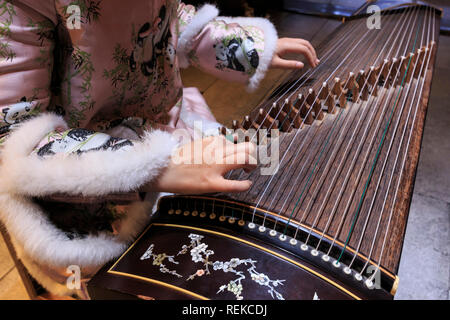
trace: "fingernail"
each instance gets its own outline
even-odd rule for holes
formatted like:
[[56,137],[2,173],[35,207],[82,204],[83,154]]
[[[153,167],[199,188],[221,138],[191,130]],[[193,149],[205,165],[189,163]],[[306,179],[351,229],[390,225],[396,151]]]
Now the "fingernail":
[[320,61],[319,59],[316,59],[316,62],[317,64],[321,62]]
[[303,67],[303,63],[299,62],[297,62],[296,65],[297,68],[302,68]]

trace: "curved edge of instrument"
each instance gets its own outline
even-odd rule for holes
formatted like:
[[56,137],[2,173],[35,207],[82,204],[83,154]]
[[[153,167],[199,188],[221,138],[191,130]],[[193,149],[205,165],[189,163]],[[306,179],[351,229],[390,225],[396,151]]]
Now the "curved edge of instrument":
[[392,296],[395,296],[398,289],[398,287],[400,279],[398,275],[396,275],[395,278],[395,280],[390,293],[391,293]]
[[[297,262],[300,267],[320,278],[340,289],[344,288],[354,292],[353,298],[358,297],[365,299],[392,299],[396,289],[396,276],[380,267],[378,286],[371,282],[368,275],[367,277],[354,267],[366,265],[367,258],[358,253],[357,262],[351,270],[345,264],[345,256],[339,264],[334,256],[338,254],[344,246],[339,242],[335,252],[327,256],[319,250],[314,250],[309,246],[305,249],[302,243],[300,233],[310,233],[315,237],[319,235],[317,230],[312,230],[306,226],[300,225],[274,213],[258,209],[253,222],[250,214],[255,208],[247,204],[225,199],[220,199],[209,196],[199,196],[183,195],[181,196],[169,196],[161,198],[158,204],[158,212],[154,222],[158,224],[172,224],[184,226],[191,228],[200,228],[231,235],[234,234],[238,238],[246,239],[251,242],[256,241],[261,244],[273,255],[273,250],[280,250],[287,253],[292,260]],[[270,222],[278,221],[277,233],[270,229]],[[291,230],[300,227],[301,231],[294,239],[291,234]],[[265,215],[267,229],[261,230],[260,223]],[[345,248],[347,258],[353,255],[352,248]],[[331,239],[323,239],[324,245],[329,245]],[[289,231],[284,234],[282,230],[286,227]],[[369,265],[375,265],[374,261],[369,261]]]

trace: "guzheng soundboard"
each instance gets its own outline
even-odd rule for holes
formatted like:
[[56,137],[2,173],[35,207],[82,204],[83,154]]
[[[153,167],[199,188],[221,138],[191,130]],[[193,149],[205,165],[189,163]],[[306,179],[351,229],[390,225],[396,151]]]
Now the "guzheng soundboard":
[[[345,21],[317,49],[321,62],[318,68],[294,72],[270,97],[240,121],[233,121],[233,126],[222,130],[225,135],[232,135],[235,131],[254,133],[246,139],[268,148],[275,136],[271,130],[278,129],[279,159],[278,169],[274,175],[261,175],[259,169],[249,173],[237,169],[226,176],[231,179],[249,179],[253,181],[252,189],[241,194],[175,195],[162,198],[152,222],[132,246],[119,259],[104,267],[88,285],[92,298],[216,299],[393,299],[399,280],[397,274],[420,148],[437,47],[441,10],[428,6],[412,4],[381,11],[381,29],[369,29],[366,24],[367,16],[363,15]],[[265,130],[270,134],[266,139],[259,134]]]

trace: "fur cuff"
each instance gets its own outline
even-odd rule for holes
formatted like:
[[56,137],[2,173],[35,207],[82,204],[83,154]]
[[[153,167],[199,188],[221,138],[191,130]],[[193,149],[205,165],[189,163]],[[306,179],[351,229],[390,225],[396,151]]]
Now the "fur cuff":
[[27,198],[19,196],[0,194],[0,216],[10,234],[14,237],[14,244],[20,258],[24,253],[40,264],[47,265],[57,268],[66,268],[71,265],[77,265],[83,268],[98,267],[121,254],[126,248],[127,244],[116,237],[105,234],[101,234],[97,236],[90,235],[84,238],[71,240],[51,223],[44,212]]
[[254,26],[259,28],[263,31],[264,35],[264,51],[262,57],[260,57],[259,65],[255,73],[249,80],[247,88],[248,92],[252,92],[256,90],[263,79],[270,65],[277,45],[278,35],[276,30],[273,24],[269,20],[264,18],[228,17],[219,17],[218,19],[225,21],[227,23],[236,23],[243,27],[248,26]]
[[161,169],[167,166],[173,151],[178,145],[169,133],[157,130],[150,132],[146,132],[141,142],[134,142],[133,146],[124,150],[113,151],[109,150],[93,151],[84,153],[80,155],[71,154],[42,159],[36,154],[30,154],[42,138],[49,132],[60,126],[66,126],[62,119],[54,115],[47,114],[28,121],[23,124],[10,135],[4,144],[1,155],[2,161],[0,168],[0,193],[6,193],[40,197],[55,194],[79,195],[84,196],[102,196],[113,193],[122,193],[136,190],[143,185],[157,177]]
[[209,4],[204,4],[197,12],[193,19],[182,33],[178,39],[177,54],[179,61],[179,66],[182,68],[187,68],[189,64],[188,54],[191,47],[190,43],[194,37],[198,35],[205,26],[209,22],[217,17],[219,13],[218,9],[214,6]]

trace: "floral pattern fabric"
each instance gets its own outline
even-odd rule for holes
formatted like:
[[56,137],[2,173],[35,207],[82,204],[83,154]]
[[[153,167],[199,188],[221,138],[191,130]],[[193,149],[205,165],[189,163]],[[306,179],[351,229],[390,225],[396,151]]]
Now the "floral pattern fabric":
[[[10,1],[2,0],[0,4],[0,85],[0,143],[5,139],[9,131],[21,121],[45,111],[55,112],[63,116],[71,128],[81,127],[91,130],[110,129],[114,124],[130,117],[140,118],[145,125],[144,129],[157,128],[184,128],[188,126],[179,118],[182,107],[183,91],[177,55],[178,38],[188,27],[196,15],[195,7],[172,0],[137,0],[130,9],[129,3],[119,0],[46,0],[40,1],[20,0],[24,4],[19,6]],[[241,26],[235,23],[228,24],[219,17],[207,24],[193,40],[188,50],[189,63],[224,79],[245,82],[259,66],[259,58],[264,50],[264,32],[256,26]],[[67,27],[71,18],[68,8],[75,5],[81,9],[81,30],[72,30]],[[25,84],[20,80],[26,78]]]
[[[46,111],[62,116],[70,129],[57,129],[36,138],[41,140],[32,153],[44,161],[51,157],[61,157],[62,162],[67,155],[80,155],[87,152],[120,152],[131,148],[144,130],[159,129],[170,131],[180,127],[192,132],[192,122],[199,120],[207,122],[213,127],[218,125],[198,90],[183,89],[180,73],[178,40],[189,27],[197,12],[193,6],[185,5],[176,0],[0,0],[0,153],[5,152],[4,143],[13,129],[20,131],[21,123]],[[246,83],[261,65],[260,57],[264,52],[266,38],[263,31],[255,26],[241,26],[235,23],[229,24],[217,17],[199,31],[187,49],[190,63],[223,79]],[[127,204],[120,207],[111,201],[96,205],[61,202],[57,203],[40,199],[35,199],[48,216],[50,224],[63,231],[72,239],[103,233],[117,234],[121,218],[127,215]],[[74,5],[81,9],[81,29],[71,29],[72,17],[69,8]],[[64,277],[64,273],[48,265],[39,268],[52,270],[50,278],[57,282]],[[155,263],[168,260],[166,256],[158,256]],[[242,262],[250,266],[252,261]],[[124,132],[133,133],[131,138]]]

